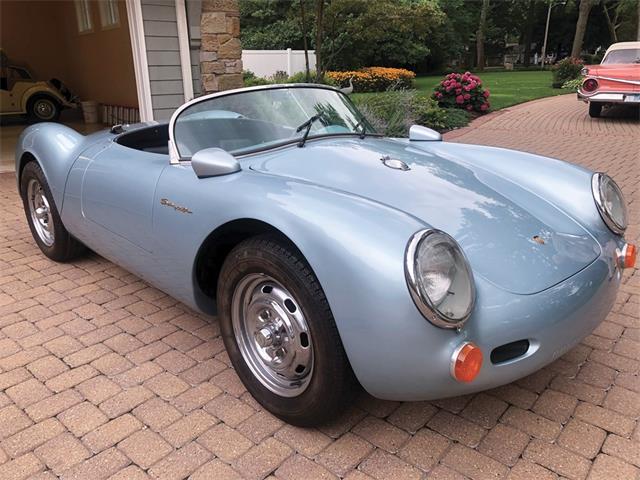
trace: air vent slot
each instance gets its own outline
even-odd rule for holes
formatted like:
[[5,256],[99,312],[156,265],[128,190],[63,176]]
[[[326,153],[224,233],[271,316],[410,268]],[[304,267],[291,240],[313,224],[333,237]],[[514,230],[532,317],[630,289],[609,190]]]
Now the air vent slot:
[[497,347],[491,352],[490,359],[493,364],[499,364],[504,363],[524,355],[528,350],[530,346],[529,340],[523,339]]

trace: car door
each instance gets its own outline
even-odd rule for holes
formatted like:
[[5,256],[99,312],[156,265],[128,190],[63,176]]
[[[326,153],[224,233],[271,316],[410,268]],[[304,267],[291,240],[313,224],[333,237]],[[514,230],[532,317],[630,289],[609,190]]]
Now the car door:
[[80,193],[82,214],[86,219],[101,226],[113,235],[132,243],[148,252],[152,252],[154,242],[152,218],[156,185],[163,170],[169,165],[168,156],[141,151],[112,142],[108,147],[93,157],[86,167],[82,180]]

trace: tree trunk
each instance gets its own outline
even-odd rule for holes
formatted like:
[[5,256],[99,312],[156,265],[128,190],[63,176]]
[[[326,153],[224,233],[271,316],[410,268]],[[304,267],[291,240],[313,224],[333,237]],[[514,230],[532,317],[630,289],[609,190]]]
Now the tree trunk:
[[571,57],[579,58],[581,54],[589,15],[593,5],[593,0],[581,0],[579,8],[579,16],[576,25],[576,29],[571,53]]
[[479,26],[476,37],[477,57],[477,67],[480,71],[484,70],[485,64],[485,53],[484,49],[486,25],[486,22],[489,4],[489,0],[483,0],[481,12],[480,17],[480,21]]
[[300,0],[301,27],[301,30],[303,38],[303,42],[305,62],[305,80],[308,84],[311,80],[310,75],[309,59],[308,48],[307,27],[305,11],[305,0]]
[[316,34],[315,43],[316,65],[316,82],[321,83],[324,79],[325,68],[323,55],[322,54],[322,46],[324,30],[324,23],[323,19],[324,7],[324,0],[316,0]]
[[640,41],[640,0],[638,3],[638,18],[637,35],[637,41]]
[[531,42],[533,26],[534,8],[534,0],[529,0],[528,4],[528,8],[526,18],[525,30],[523,35],[524,49],[524,54],[523,65],[526,67],[530,66],[531,48]]
[[605,16],[610,34],[612,43],[616,43],[618,41],[617,39],[616,24],[615,26],[616,20],[615,18],[612,22],[607,4],[603,3],[602,5]]

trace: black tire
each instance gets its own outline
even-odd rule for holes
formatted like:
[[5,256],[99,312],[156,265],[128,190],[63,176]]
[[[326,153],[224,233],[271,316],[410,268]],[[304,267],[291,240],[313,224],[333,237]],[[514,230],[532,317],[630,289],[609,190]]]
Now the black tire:
[[[44,174],[37,162],[31,161],[25,165],[20,178],[20,192],[27,220],[33,237],[41,251],[48,257],[53,260],[59,262],[65,262],[73,259],[86,252],[86,247],[68,233],[62,222],[49,187]],[[50,220],[53,225],[53,241],[51,245],[47,245],[43,239],[39,234],[30,210],[28,194],[29,185],[31,181],[37,182],[42,188],[43,195],[46,199],[50,213]]]
[[[324,423],[339,414],[351,401],[358,390],[358,385],[346,355],[327,300],[317,279],[302,255],[292,244],[274,236],[257,236],[244,241],[235,247],[226,258],[219,277],[217,292],[218,306],[218,316],[225,345],[231,361],[239,377],[247,389],[264,408],[284,421],[297,426],[314,426]],[[297,396],[289,397],[279,395],[266,388],[252,372],[242,355],[234,332],[231,315],[233,293],[241,280],[247,276],[256,273],[267,274],[290,291],[304,313],[309,328],[314,355],[312,375],[305,390]]]
[[589,113],[590,117],[595,118],[599,118],[601,115],[603,104],[601,103],[593,102],[589,102]]
[[54,122],[59,119],[61,111],[61,106],[55,99],[47,95],[36,95],[28,100],[27,111],[29,121],[34,123],[41,122]]

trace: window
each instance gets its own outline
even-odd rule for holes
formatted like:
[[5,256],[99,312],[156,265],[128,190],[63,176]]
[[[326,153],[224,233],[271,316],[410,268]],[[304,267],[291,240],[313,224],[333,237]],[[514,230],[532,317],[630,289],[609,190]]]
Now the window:
[[118,0],[100,0],[99,4],[101,23],[102,28],[107,28],[114,27],[119,25],[119,19]]
[[93,28],[91,17],[90,4],[90,0],[75,0],[75,4],[77,20],[78,24],[78,31],[81,33],[90,32]]

